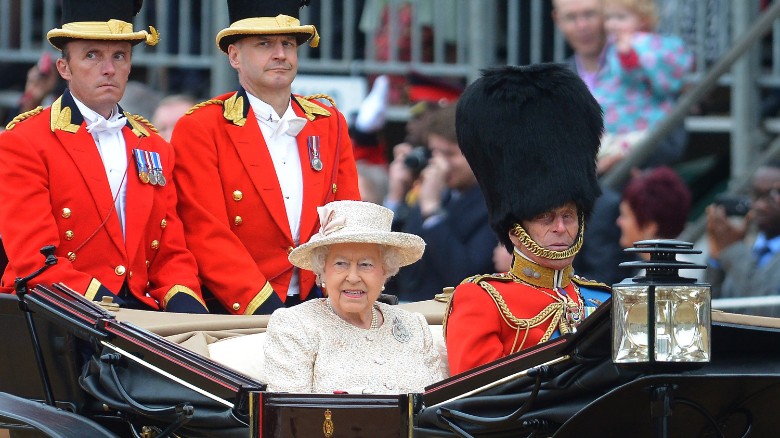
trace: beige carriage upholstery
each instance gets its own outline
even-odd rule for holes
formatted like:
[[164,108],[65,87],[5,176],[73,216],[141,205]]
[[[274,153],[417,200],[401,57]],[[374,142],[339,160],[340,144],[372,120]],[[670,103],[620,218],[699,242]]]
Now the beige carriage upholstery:
[[[264,370],[263,344],[269,316],[199,315],[138,311],[127,309],[121,309],[116,313],[117,319],[134,324],[166,338],[193,351],[260,381],[265,381]],[[441,357],[441,365],[445,376],[449,375],[446,347],[443,339],[442,322],[446,304],[435,300],[398,304],[401,308],[424,315],[429,325],[435,345]]]
[[[209,357],[240,372],[263,381],[263,339],[269,316],[194,315],[121,309],[116,314],[117,319],[131,323],[164,337],[202,355]],[[441,326],[446,304],[434,300],[399,305],[407,310],[422,313],[427,319],[445,371],[444,375],[448,377],[447,354]],[[712,321],[726,323],[762,327],[780,328],[780,318],[774,318],[728,313],[717,310],[712,310]]]

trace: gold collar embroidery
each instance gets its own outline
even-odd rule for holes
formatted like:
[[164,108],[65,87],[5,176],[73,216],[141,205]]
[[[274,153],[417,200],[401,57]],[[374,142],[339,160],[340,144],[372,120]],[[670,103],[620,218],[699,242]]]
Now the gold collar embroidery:
[[[542,266],[527,259],[519,255],[515,254],[509,273],[515,278],[534,286],[551,289],[556,288],[555,279],[556,270]],[[573,267],[570,265],[563,269],[560,287],[565,288],[570,284],[573,273]]]

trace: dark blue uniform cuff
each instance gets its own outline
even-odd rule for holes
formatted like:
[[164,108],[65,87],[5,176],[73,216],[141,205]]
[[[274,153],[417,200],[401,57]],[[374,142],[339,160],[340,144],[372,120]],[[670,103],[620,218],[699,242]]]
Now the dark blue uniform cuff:
[[164,310],[170,312],[183,313],[204,314],[209,313],[202,303],[192,296],[186,293],[179,292],[169,299]]
[[279,308],[285,307],[284,303],[283,303],[276,292],[272,292],[268,298],[253,312],[253,315],[260,315],[271,314],[275,310]]

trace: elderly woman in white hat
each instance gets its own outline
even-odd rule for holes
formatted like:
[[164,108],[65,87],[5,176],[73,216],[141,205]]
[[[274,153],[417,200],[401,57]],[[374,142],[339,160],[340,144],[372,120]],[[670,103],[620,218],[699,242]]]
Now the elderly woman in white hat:
[[297,267],[314,271],[320,284],[327,294],[327,298],[311,300],[296,306],[276,310],[269,321],[265,344],[266,376],[269,390],[278,392],[325,393],[340,391],[351,393],[394,393],[421,392],[425,386],[442,379],[438,355],[428,326],[423,316],[397,307],[377,302],[387,279],[398,272],[399,267],[416,262],[423,254],[425,243],[419,236],[390,231],[392,213],[389,209],[372,203],[356,201],[336,201],[319,208],[321,229],[309,241],[291,252],[288,259]]

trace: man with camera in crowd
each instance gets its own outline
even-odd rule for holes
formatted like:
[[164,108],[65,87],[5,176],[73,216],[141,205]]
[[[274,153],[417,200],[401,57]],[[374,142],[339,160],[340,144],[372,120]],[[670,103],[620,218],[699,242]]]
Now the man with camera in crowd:
[[390,188],[385,205],[394,210],[399,221],[394,224],[394,228],[421,236],[427,243],[423,259],[400,270],[393,291],[401,301],[415,301],[431,299],[445,287],[458,285],[465,277],[482,272],[492,271],[492,252],[497,242],[489,226],[487,208],[473,172],[458,147],[455,126],[455,105],[451,104],[431,111],[425,128],[430,159],[423,149],[404,143],[394,147],[394,159],[389,169]]
[[[751,203],[744,222],[740,225],[736,225],[729,220],[728,215],[739,214],[739,210],[730,212],[724,202],[717,202],[707,208],[707,234],[710,257],[706,280],[712,284],[713,296],[719,298],[730,298],[780,295],[780,193],[780,160],[773,160],[758,167],[753,175]],[[769,316],[780,316],[780,311],[776,305],[734,310],[735,312]],[[754,238],[748,234],[751,224],[755,224],[756,233]]]

